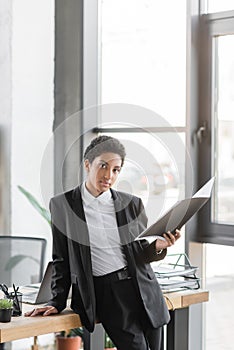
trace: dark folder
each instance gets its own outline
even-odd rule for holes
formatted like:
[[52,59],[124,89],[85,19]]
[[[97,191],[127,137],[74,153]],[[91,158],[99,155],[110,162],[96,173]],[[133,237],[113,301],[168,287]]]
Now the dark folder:
[[181,229],[184,224],[197,212],[207,203],[210,198],[214,182],[214,178],[212,178],[198,191],[191,198],[187,198],[178,202],[172,207],[161,217],[153,224],[148,228],[141,233],[137,238],[141,238],[149,236],[159,236],[164,234],[162,233],[169,231],[173,232],[177,229]]

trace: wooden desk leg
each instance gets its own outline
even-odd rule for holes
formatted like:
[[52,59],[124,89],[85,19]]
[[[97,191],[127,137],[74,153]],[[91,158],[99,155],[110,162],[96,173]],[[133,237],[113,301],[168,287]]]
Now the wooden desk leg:
[[34,343],[31,347],[31,350],[38,350],[39,348],[37,342],[37,336],[34,336]]
[[189,319],[189,308],[181,308],[183,309],[179,309],[172,311],[170,311],[171,320],[168,325],[167,328],[167,350],[187,350],[188,348],[188,333],[189,323],[188,325]]

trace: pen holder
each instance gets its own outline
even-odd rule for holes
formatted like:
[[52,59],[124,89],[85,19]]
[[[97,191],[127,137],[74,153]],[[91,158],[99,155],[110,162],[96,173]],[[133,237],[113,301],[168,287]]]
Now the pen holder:
[[13,300],[13,307],[12,316],[21,316],[22,314],[22,293],[21,293],[17,291],[16,293],[14,292],[9,293],[10,299]]

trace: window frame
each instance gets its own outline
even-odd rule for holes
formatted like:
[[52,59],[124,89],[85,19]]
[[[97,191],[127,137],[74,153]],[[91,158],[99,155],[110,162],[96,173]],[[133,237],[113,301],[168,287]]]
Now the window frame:
[[[230,35],[234,35],[234,11],[228,11],[220,13],[201,15],[200,48],[200,58],[199,107],[199,126],[205,125],[205,130],[202,135],[201,143],[198,142],[198,174],[199,184],[202,184],[210,178],[213,174],[213,168],[212,155],[215,129],[214,125],[215,117],[215,94],[216,66],[215,54],[216,50],[215,39],[219,36]],[[212,200],[198,213],[198,225],[196,241],[204,243],[211,243],[234,246],[234,238],[233,233],[234,229],[234,225],[214,222],[211,221],[212,209],[213,201]]]

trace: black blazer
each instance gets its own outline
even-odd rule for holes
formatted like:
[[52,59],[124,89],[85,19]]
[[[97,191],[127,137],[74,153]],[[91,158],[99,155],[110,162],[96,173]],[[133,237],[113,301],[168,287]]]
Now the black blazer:
[[[90,331],[93,331],[96,319],[96,312],[95,295],[92,274],[91,257],[88,231],[83,208],[80,187],[57,196],[51,199],[50,206],[52,221],[53,247],[53,270],[51,288],[52,286],[52,298],[48,304],[56,307],[60,313],[66,306],[67,297],[72,283],[72,291],[71,308],[80,315],[82,324]],[[123,192],[111,190],[114,202],[119,233],[130,272],[134,282],[140,293],[143,304],[153,327],[159,327],[169,322],[169,314],[162,293],[149,262],[163,259],[166,254],[166,249],[159,255],[156,254],[155,247],[155,242],[149,244],[146,240],[134,241],[135,237],[146,228],[147,223],[147,219],[141,199]]]

